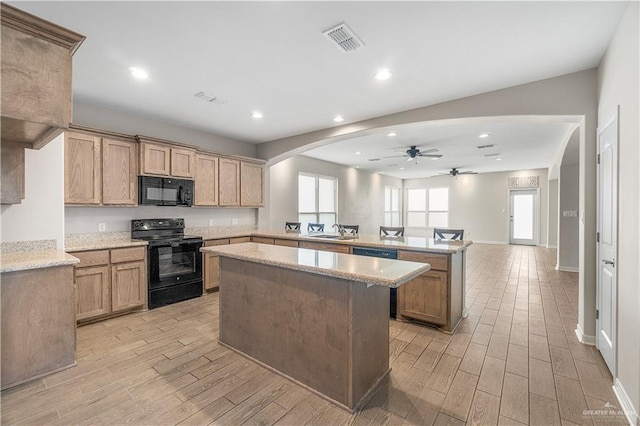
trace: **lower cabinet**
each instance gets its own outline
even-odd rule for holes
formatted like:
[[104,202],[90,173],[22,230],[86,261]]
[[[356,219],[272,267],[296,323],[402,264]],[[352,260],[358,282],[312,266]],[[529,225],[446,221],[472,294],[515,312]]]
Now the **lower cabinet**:
[[[218,289],[220,280],[219,273],[219,257],[213,253],[203,253],[203,285],[205,291],[212,291]],[[235,237],[233,238],[224,239],[204,240],[204,247],[250,242],[255,237]]]
[[298,246],[300,248],[304,248],[322,251],[327,251],[339,253],[349,254],[350,250],[348,245],[337,244],[320,242],[304,241],[299,241]]
[[82,322],[137,308],[143,308],[146,304],[147,295],[146,258],[146,247],[133,247],[119,249],[77,252],[72,254],[81,260],[75,267],[74,277],[76,289],[76,321]]
[[448,322],[449,304],[449,287],[448,256],[398,250],[398,259],[403,260],[427,263],[431,264],[431,269],[398,288],[397,299],[397,315],[399,319],[405,318],[446,326]]

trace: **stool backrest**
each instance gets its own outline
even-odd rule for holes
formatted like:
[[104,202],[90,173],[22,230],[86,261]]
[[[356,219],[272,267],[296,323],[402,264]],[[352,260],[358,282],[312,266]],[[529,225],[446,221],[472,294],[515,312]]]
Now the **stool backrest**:
[[358,234],[359,229],[359,225],[341,225],[339,226],[343,229],[346,234],[350,234],[354,235]]
[[286,222],[285,225],[285,230],[288,231],[299,231],[301,226],[301,223],[299,222]]
[[324,230],[324,224],[310,223],[309,222],[307,232],[323,232]]
[[434,228],[434,239],[462,240],[463,240],[464,229],[435,228]]
[[380,236],[387,237],[403,237],[404,235],[404,227],[396,227],[380,226]]

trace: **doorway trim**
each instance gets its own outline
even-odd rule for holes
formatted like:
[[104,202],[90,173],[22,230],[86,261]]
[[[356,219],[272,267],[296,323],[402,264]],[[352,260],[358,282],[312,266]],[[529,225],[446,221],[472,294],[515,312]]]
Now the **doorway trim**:
[[[521,245],[538,246],[540,243],[540,187],[536,188],[510,188],[508,191],[508,202],[509,210],[507,226],[508,226],[508,245]],[[525,191],[530,192],[535,192],[533,211],[534,230],[533,235],[533,240],[532,244],[520,243],[513,243],[514,239],[512,237],[512,222],[513,214],[512,197],[514,193]]]

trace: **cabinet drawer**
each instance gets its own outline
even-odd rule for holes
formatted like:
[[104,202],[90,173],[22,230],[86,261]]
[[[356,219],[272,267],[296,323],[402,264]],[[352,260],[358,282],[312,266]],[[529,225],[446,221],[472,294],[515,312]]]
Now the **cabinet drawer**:
[[113,249],[111,252],[111,263],[117,263],[126,262],[138,260],[144,260],[146,249],[145,247],[130,247],[132,248]]
[[213,246],[227,245],[230,243],[229,239],[217,239],[215,240],[208,240],[204,241],[204,247]]
[[349,246],[336,244],[304,241],[300,241],[298,246],[301,248],[306,248],[316,250],[327,251],[341,253],[349,254]]
[[444,255],[436,254],[415,252],[399,250],[398,253],[398,260],[414,261],[415,262],[428,263],[431,265],[431,269],[436,270],[448,271],[448,255]]
[[266,244],[270,244],[272,245],[274,244],[274,240],[273,238],[269,238],[253,236],[251,238],[251,242]]
[[71,255],[80,259],[80,263],[75,266],[77,267],[83,267],[99,265],[105,265],[109,263],[109,250],[100,250],[98,251],[92,251],[71,253]]
[[282,239],[274,239],[274,243],[275,245],[293,247],[298,247],[298,241],[294,240]]
[[229,241],[230,244],[234,244],[241,243],[250,242],[252,238],[248,237],[237,237],[235,238],[230,238]]

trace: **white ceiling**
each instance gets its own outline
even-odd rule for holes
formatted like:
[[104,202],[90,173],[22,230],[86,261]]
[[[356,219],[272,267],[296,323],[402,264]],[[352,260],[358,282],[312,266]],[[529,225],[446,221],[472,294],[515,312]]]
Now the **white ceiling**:
[[[259,143],[339,125],[331,120],[336,113],[344,116],[344,124],[587,69],[598,66],[628,2],[454,2],[396,2],[392,1],[324,2],[180,2],[158,1],[122,2],[11,2],[15,6],[88,36],[74,57],[74,99],[253,143]],[[345,21],[366,46],[351,53],[343,53],[322,35],[323,31]],[[531,133],[550,138],[562,133],[561,125],[501,128],[510,140],[528,141]],[[470,153],[453,161],[457,141],[441,146],[446,166],[471,166],[479,172],[484,168]],[[195,99],[193,95],[201,91],[229,100],[220,106]],[[137,81],[128,72],[130,66],[144,67],[151,75],[147,81]],[[394,77],[384,82],[372,79],[374,72],[380,68],[391,68]],[[429,132],[414,136],[419,146],[441,137]],[[457,140],[474,129],[459,128],[441,136]],[[336,156],[326,147],[312,155]],[[259,109],[265,117],[256,121],[249,114]],[[334,152],[343,152],[342,143],[332,145]],[[349,146],[363,142],[359,139],[345,142]]]

